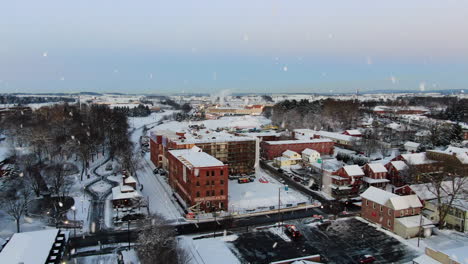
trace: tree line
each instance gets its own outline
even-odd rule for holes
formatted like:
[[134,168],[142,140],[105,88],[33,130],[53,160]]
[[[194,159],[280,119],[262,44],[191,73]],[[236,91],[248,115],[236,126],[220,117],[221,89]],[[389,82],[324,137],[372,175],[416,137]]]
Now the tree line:
[[359,107],[359,102],[354,100],[347,100],[343,101],[332,99],[327,99],[309,102],[308,100],[286,100],[276,104],[265,113],[266,117],[271,118],[273,124],[287,129],[302,128],[308,128],[318,130],[324,130],[331,131],[347,129],[351,127],[356,127],[360,116]]

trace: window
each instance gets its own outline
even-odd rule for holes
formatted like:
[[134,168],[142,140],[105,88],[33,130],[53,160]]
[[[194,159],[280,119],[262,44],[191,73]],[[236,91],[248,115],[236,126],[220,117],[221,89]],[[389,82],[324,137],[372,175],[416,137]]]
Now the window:
[[215,196],[215,190],[212,190],[211,192],[211,196]]
[[380,204],[380,212],[383,212],[383,208]]
[[414,207],[412,210],[412,214],[415,215],[416,213],[416,211]]
[[207,179],[206,183],[206,186],[209,186],[209,181]]
[[387,221],[387,224],[390,228],[391,224],[391,220],[389,218]]
[[211,171],[211,176],[215,176],[215,171]]
[[223,176],[224,172],[224,170],[220,170],[220,175]]
[[224,180],[220,180],[220,184],[223,185],[224,184]]
[[215,185],[215,181],[211,181],[211,185]]
[[200,186],[200,184],[198,180],[196,183],[196,186]]
[[210,191],[208,189],[206,192],[206,196],[210,196]]
[[221,188],[220,193],[220,195],[224,195],[224,192]]
[[392,210],[390,209],[388,209],[388,215],[391,216],[392,214]]
[[206,177],[210,176],[209,175],[209,171],[206,171],[205,174]]
[[374,202],[373,205],[373,209],[377,208],[376,207]]
[[366,206],[370,205],[369,204],[368,200],[366,200]]
[[196,197],[200,197],[200,192],[198,190],[196,193]]
[[400,211],[400,216],[404,216],[404,211],[402,211],[404,210]]

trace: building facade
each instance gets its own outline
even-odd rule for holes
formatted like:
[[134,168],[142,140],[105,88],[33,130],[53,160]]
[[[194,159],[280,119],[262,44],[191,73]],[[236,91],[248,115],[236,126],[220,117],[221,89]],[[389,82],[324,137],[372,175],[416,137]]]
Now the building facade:
[[312,139],[308,140],[291,140],[269,141],[262,141],[260,144],[261,153],[261,157],[266,160],[273,160],[274,158],[282,156],[283,152],[289,150],[300,153],[308,148],[318,151],[322,155],[329,155],[333,154],[334,144],[332,140],[326,139]]
[[197,148],[192,149],[170,150],[168,155],[169,165],[169,184],[179,195],[190,209],[195,212],[199,211],[208,212],[224,210],[222,211],[228,211],[228,166],[219,160]]

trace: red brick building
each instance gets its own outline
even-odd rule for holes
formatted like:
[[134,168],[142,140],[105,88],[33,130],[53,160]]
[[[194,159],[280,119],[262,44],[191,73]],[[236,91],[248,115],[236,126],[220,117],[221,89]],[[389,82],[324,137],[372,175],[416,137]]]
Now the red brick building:
[[363,181],[366,185],[366,187],[372,186],[380,188],[384,188],[389,181],[387,178],[387,175],[388,171],[383,164],[379,163],[367,163],[363,168],[364,174],[365,172],[365,178],[364,176]]
[[399,160],[397,161],[393,161],[386,164],[385,166],[388,170],[387,177],[391,184],[398,187],[403,186],[406,182],[406,175],[408,172],[409,167],[408,167],[404,161]]
[[229,174],[253,173],[256,156],[256,141],[253,137],[239,136],[223,132],[217,132],[205,129],[185,132],[176,132],[164,130],[160,131],[152,131],[150,137],[150,148],[151,160],[157,167],[161,167],[168,170],[168,151],[179,149],[190,149],[195,146],[200,147],[203,151],[219,160],[225,164],[229,165]]
[[228,166],[219,160],[195,147],[194,149],[168,150],[169,172],[169,184],[193,211],[201,210],[207,212],[223,210],[228,211]]
[[364,219],[379,225],[405,238],[415,237],[420,231],[420,226],[421,222],[425,226],[432,223],[427,219],[420,215],[423,206],[416,195],[399,196],[395,194],[371,186],[363,193],[361,195],[362,200],[361,215]]
[[312,149],[318,151],[322,155],[329,155],[333,154],[334,144],[333,140],[325,139],[311,139],[309,140],[291,140],[269,141],[262,141],[260,144],[261,153],[261,157],[267,160],[271,160],[282,155],[282,153],[288,150],[294,151],[300,153],[307,148]]
[[345,166],[336,171],[331,177],[332,179],[332,184],[330,185],[332,192],[332,196],[337,199],[354,197],[358,195],[362,182],[363,177],[365,175],[361,168],[357,165],[348,165],[350,166]]

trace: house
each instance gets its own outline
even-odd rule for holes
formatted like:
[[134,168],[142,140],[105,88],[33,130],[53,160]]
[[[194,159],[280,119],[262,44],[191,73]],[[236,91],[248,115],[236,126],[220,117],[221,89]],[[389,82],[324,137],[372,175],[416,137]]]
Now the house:
[[404,185],[406,181],[406,176],[409,169],[408,165],[403,161],[399,160],[397,161],[392,161],[385,165],[386,168],[388,172],[387,176],[390,181],[392,185],[399,187]]
[[68,246],[69,232],[56,229],[48,229],[45,230],[29,232],[15,233],[7,242],[0,251],[0,263],[10,263],[15,264],[19,263],[26,264],[52,264],[62,263],[61,261],[68,253]]
[[444,250],[435,250],[426,246],[425,250],[425,254],[413,259],[413,264],[462,264],[467,263],[468,255],[468,246],[460,246],[462,247],[457,247]]
[[420,143],[413,142],[411,141],[407,141],[404,145],[405,150],[410,153],[414,153],[417,152],[418,149],[420,145]]
[[440,164],[438,161],[433,160],[429,159],[425,151],[420,153],[402,154],[393,159],[393,161],[395,161],[400,160],[405,162],[408,167],[418,173],[431,173],[439,170]]
[[450,146],[448,148],[442,151],[440,150],[431,150],[427,151],[427,157],[433,160],[441,162],[443,164],[455,167],[459,170],[460,174],[468,175],[468,148],[462,148]]
[[283,152],[282,156],[274,159],[274,165],[278,167],[285,167],[298,164],[302,159],[301,155],[299,153],[289,150],[285,150],[287,151]]
[[337,199],[348,198],[358,195],[362,183],[362,179],[365,175],[362,169],[357,165],[348,165],[339,169],[331,176],[332,180],[330,187],[332,191],[332,195]]
[[112,202],[113,208],[139,207],[142,205],[141,202],[143,197],[138,190],[136,190],[137,181],[134,177],[129,175],[125,171],[122,176],[122,182],[116,187],[112,188]]
[[363,177],[363,181],[366,185],[366,187],[372,186],[380,188],[384,188],[389,181],[387,178],[387,175],[388,171],[382,163],[369,163],[365,165],[364,164],[363,170],[365,174],[365,177]]
[[423,206],[416,195],[399,196],[395,194],[371,186],[366,191],[361,194],[362,201],[361,214],[363,218],[373,223],[380,225],[384,228],[389,230],[404,238],[409,238],[414,237],[424,229],[424,234],[429,236],[433,226],[431,221],[420,214]]
[[[449,200],[453,195],[453,188],[463,188],[457,192],[457,196],[453,201],[444,220],[447,228],[452,228],[462,232],[468,232],[468,202],[464,198],[465,193],[459,191],[468,190],[468,182],[464,182],[460,177],[456,179],[461,181],[459,183],[455,182],[455,187],[452,181],[442,181],[439,191],[432,183],[427,183],[408,185],[405,186],[396,191],[397,194],[402,195],[416,194],[424,206],[422,213],[424,216],[435,222],[439,222],[439,207],[438,196],[440,196],[441,206],[448,206]],[[464,184],[463,187],[458,186],[458,184]]]
[[198,148],[189,149],[169,150],[169,184],[182,199],[184,203],[194,211],[200,211],[209,212],[222,210],[227,212],[228,208],[228,166],[214,157],[202,151]]
[[356,129],[352,129],[354,130],[347,130],[342,133],[342,134],[355,137],[362,137],[362,133],[358,130]]
[[318,161],[321,157],[320,153],[317,151],[312,149],[306,148],[306,149],[302,151],[302,160],[306,163],[313,163]]

